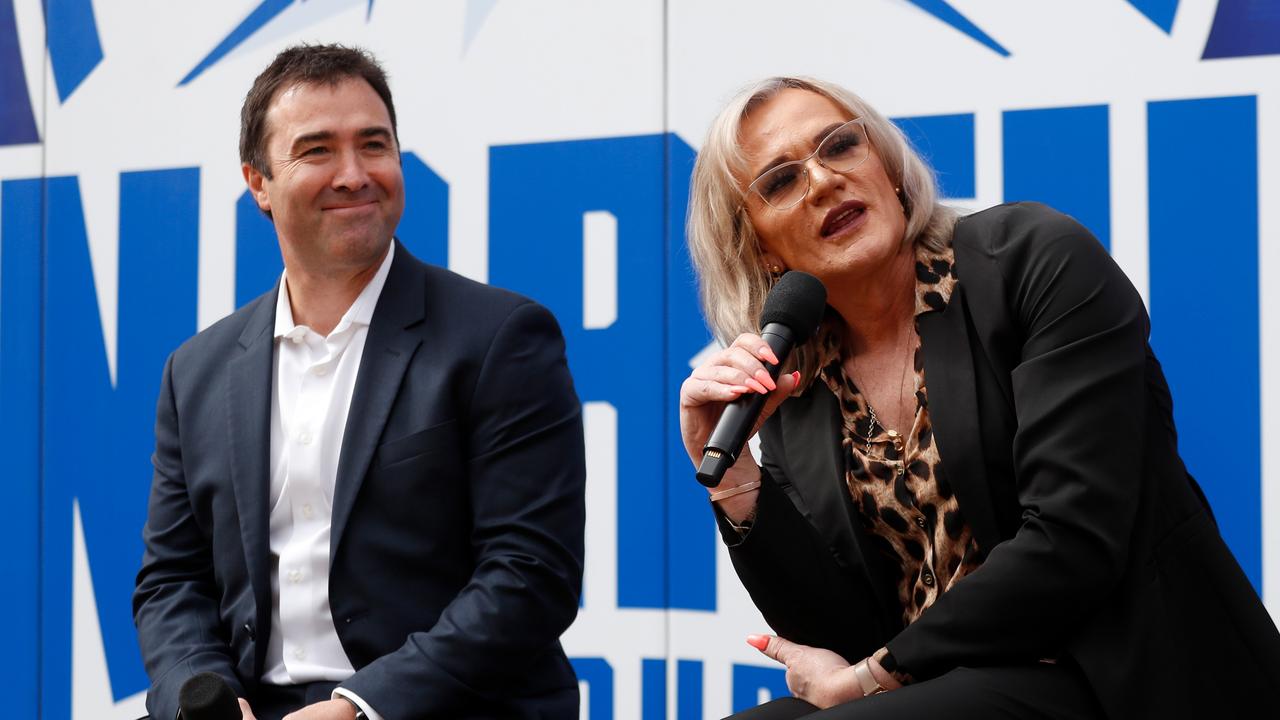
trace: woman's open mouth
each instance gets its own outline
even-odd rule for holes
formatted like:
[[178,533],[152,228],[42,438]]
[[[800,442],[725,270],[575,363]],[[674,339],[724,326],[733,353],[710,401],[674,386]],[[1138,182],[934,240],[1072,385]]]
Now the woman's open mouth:
[[829,211],[822,225],[820,232],[822,237],[828,237],[850,229],[854,226],[860,224],[865,217],[866,204],[859,200],[848,200]]

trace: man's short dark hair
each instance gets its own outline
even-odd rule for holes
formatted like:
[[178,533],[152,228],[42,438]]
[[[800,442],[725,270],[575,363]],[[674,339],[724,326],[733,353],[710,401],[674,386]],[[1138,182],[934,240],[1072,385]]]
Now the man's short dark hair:
[[368,82],[386,106],[397,145],[399,145],[394,104],[385,73],[374,57],[366,51],[336,44],[322,45],[303,44],[290,47],[279,53],[269,66],[258,75],[245,98],[241,111],[240,159],[268,178],[272,176],[265,149],[267,132],[266,121],[267,112],[276,94],[282,89],[302,84],[335,86],[348,78],[361,78]]

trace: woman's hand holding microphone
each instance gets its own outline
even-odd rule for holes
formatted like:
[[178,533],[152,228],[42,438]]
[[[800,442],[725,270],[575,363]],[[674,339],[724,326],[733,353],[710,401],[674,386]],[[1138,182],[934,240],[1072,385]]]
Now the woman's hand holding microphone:
[[[774,381],[764,363],[779,364],[779,359],[766,341],[757,334],[746,333],[737,337],[730,346],[721,350],[695,369],[682,385],[680,395],[680,422],[683,442],[695,466],[702,460],[704,447],[727,403],[750,393],[767,395],[768,399],[751,432],[753,437],[763,423],[798,386],[799,373],[783,373]],[[725,473],[722,483],[709,489],[713,495],[759,480],[761,471],[749,452],[743,450],[736,463]],[[758,491],[752,490],[718,500],[722,510],[734,524],[741,524],[752,518]]]

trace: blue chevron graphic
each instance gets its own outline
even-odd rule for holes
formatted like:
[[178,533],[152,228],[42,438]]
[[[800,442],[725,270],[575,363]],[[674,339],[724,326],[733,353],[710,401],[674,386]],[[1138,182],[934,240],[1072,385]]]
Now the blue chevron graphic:
[[1211,59],[1280,54],[1280,3],[1251,0],[1220,0],[1202,58]]
[[1167,34],[1171,33],[1174,18],[1179,4],[1179,0],[1126,0],[1136,9]]
[[47,43],[56,86],[60,102],[65,103],[83,81],[104,58],[91,0],[46,0],[42,5],[45,16]]
[[186,85],[215,64],[286,9],[293,4],[294,0],[264,0],[177,84],[181,86]]
[[[198,63],[178,84],[179,87],[186,85],[222,60],[230,53],[296,2],[300,3],[306,0],[264,0]],[[368,0],[366,15],[366,23],[371,16],[375,0]]]
[[24,73],[12,0],[0,0],[0,146],[40,142],[39,133],[36,124]]
[[999,54],[1004,57],[1009,57],[1011,53],[944,0],[907,0],[912,4]]

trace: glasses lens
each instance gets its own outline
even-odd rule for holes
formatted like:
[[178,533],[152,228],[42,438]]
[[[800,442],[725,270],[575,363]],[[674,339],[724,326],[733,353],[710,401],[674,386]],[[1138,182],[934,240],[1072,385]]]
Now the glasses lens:
[[789,162],[774,168],[760,176],[753,184],[755,191],[770,205],[776,208],[785,208],[795,204],[802,198],[807,190],[807,184],[802,164],[795,162]]
[[818,155],[823,164],[835,171],[849,171],[865,160],[869,151],[869,143],[862,125],[859,121],[851,121],[833,131],[823,142],[818,150]]

